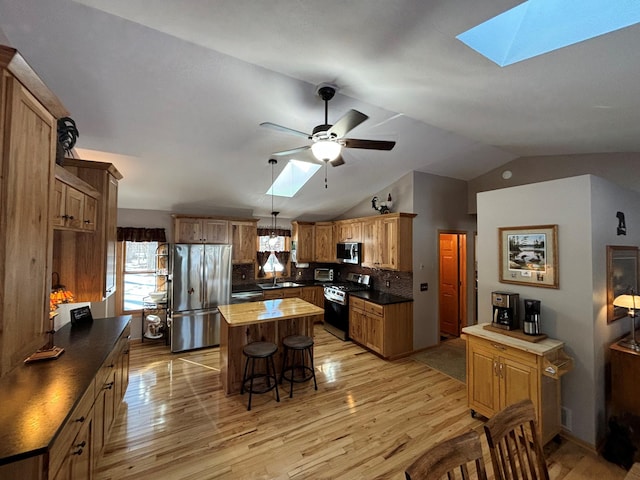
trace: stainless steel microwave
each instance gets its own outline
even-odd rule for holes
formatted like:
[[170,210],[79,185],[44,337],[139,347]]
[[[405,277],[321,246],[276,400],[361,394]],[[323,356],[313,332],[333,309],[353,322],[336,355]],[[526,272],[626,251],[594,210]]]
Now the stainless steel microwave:
[[338,243],[336,250],[336,256],[339,263],[356,264],[361,264],[362,243]]

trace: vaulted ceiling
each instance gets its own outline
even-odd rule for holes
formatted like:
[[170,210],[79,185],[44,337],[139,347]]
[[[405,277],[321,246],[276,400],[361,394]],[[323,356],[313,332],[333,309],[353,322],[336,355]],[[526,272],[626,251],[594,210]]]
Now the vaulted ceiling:
[[[272,199],[265,194],[271,182],[270,153],[308,144],[304,139],[260,127],[265,120],[307,132],[323,122],[324,106],[316,94],[316,85],[327,81],[338,86],[340,91],[329,104],[330,124],[352,108],[370,117],[348,136],[397,141],[393,151],[346,150],[344,166],[326,168],[328,186],[325,190],[323,167],[293,199],[275,197],[275,207],[284,218],[331,219],[413,170],[469,180],[520,156],[604,152],[638,152],[640,147],[640,26],[634,26],[503,68],[482,57],[455,38],[461,32],[520,3],[514,0],[323,0],[184,0],[179,2],[152,0],[0,0],[0,38],[19,50],[70,111],[81,133],[77,146],[83,158],[112,161],[123,174],[119,202],[121,207],[201,213],[213,210],[269,216]],[[279,160],[275,173],[283,169],[286,159]]]

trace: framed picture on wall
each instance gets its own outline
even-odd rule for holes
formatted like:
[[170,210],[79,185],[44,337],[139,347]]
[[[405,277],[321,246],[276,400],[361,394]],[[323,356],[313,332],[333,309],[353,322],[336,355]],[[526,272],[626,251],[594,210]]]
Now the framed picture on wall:
[[559,288],[557,233],[557,225],[542,225],[536,226],[499,227],[499,281],[503,283],[518,284],[549,288]]
[[626,317],[628,313],[627,309],[613,306],[613,302],[616,297],[623,294],[630,294],[632,289],[634,294],[638,294],[638,247],[630,246],[607,246],[607,323],[610,323],[621,318]]

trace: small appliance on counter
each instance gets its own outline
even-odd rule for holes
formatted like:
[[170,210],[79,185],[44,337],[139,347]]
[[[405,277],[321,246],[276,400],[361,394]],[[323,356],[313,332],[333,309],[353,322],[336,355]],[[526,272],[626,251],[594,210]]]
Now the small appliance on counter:
[[329,268],[316,268],[314,271],[314,281],[319,282],[332,282],[334,278],[334,270]]
[[523,333],[530,335],[540,335],[540,306],[541,302],[538,300],[524,299],[524,311],[525,313],[523,325]]
[[519,294],[506,292],[492,292],[492,305],[493,311],[492,326],[506,330],[515,330],[519,328],[518,310]]

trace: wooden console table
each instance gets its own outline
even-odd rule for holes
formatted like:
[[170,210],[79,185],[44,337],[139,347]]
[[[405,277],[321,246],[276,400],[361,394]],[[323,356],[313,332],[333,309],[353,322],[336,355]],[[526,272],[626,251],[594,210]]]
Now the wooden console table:
[[640,385],[637,380],[640,376],[640,353],[625,347],[621,346],[616,342],[610,346],[611,376],[611,415],[618,415],[624,413],[640,416]]
[[278,347],[278,351],[274,357],[276,372],[280,371],[282,364],[282,339],[289,335],[299,334],[313,337],[313,328],[314,322],[323,320],[324,310],[310,303],[298,298],[285,298],[264,301],[220,306],[219,310],[222,316],[220,334],[221,379],[224,391],[228,395],[240,392],[243,370],[243,347],[249,343],[256,341],[265,341],[275,343]]

